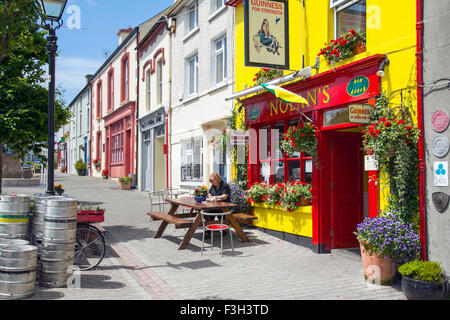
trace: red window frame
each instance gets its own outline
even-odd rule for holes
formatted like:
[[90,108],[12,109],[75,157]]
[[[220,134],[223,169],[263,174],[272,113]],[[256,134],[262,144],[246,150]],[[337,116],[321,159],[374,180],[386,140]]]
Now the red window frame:
[[97,115],[97,119],[101,118],[102,116],[102,99],[103,101],[102,93],[103,95],[102,88],[102,82],[100,79],[97,84],[97,109],[96,107]]
[[107,111],[109,111],[113,110],[114,106],[114,69],[111,69],[108,73],[108,92],[107,107]]
[[129,101],[129,96],[130,92],[129,88],[130,84],[130,67],[129,63],[130,59],[129,58],[129,53],[125,54],[121,61],[121,102],[123,103]]
[[[289,119],[265,123],[251,128],[257,131],[257,150],[258,154],[257,169],[257,176],[252,178],[253,181],[249,181],[253,184],[257,182],[264,182],[261,175],[261,170],[262,164],[267,163],[269,166],[270,174],[268,184],[274,184],[279,182],[284,183],[292,181],[300,181],[310,183],[312,183],[312,175],[310,172],[308,177],[305,169],[306,167],[306,161],[312,161],[312,157],[304,153],[300,153],[296,156],[289,159],[284,151],[283,153],[283,158],[276,157],[272,153],[271,129],[276,129],[281,123],[283,131],[280,130],[280,141],[281,141],[283,133],[287,131],[289,126],[298,124],[298,118],[293,119]],[[261,159],[260,149],[261,145],[260,140],[262,137],[260,133],[260,129],[268,129],[267,136],[267,152],[268,156],[267,159]],[[289,179],[289,164],[296,161],[299,161],[299,179]],[[283,163],[283,181],[276,181],[276,173],[272,164],[275,163]],[[276,149],[274,153],[278,153]]]
[[125,127],[123,121],[119,121],[110,127],[111,132],[110,147],[111,152],[110,153],[110,161],[112,165],[119,165],[124,163],[124,145]]
[[98,132],[97,133],[97,137],[96,154],[96,159],[100,159],[101,161],[102,155],[102,132],[100,131]]

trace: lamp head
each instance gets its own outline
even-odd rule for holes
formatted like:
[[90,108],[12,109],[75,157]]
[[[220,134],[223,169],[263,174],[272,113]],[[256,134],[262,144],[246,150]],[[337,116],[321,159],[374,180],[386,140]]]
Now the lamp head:
[[384,68],[385,70],[385,66],[390,64],[390,62],[388,58],[387,59],[387,55],[386,57],[382,62],[380,65],[379,69],[376,74],[377,74],[377,76],[381,78],[382,77],[385,75]]
[[40,0],[41,5],[45,15],[46,15],[46,20],[48,20],[52,22],[59,22],[61,18],[68,0]]

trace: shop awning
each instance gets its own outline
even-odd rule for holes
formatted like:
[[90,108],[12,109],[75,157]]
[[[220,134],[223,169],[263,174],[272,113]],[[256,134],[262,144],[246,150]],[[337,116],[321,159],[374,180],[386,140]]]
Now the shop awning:
[[[267,81],[266,85],[275,85],[275,86],[292,81],[298,79],[302,77],[307,78],[311,77],[311,67],[307,67],[290,74],[268,82]],[[226,101],[230,100],[237,99],[241,97],[249,95],[260,91],[265,90],[261,85],[257,85],[250,88],[237,92],[230,96],[225,98]]]

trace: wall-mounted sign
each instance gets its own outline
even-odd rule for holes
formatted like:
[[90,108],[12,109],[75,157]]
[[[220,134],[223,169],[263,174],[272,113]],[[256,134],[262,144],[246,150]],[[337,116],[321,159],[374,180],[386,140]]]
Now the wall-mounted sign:
[[362,95],[368,91],[370,84],[370,82],[368,78],[364,76],[357,76],[350,81],[347,86],[347,94],[353,97],[357,97]]
[[230,133],[229,138],[230,136],[230,144],[233,145],[248,145],[249,141],[249,132],[247,131],[242,131],[232,130]]
[[442,213],[447,208],[449,201],[449,197],[446,193],[440,192],[434,192],[433,194],[432,192],[432,197],[433,203],[438,212]]
[[439,110],[435,112],[434,112],[431,120],[433,128],[436,132],[441,132],[445,131],[448,127],[449,123],[449,118],[448,113],[444,110]]
[[375,156],[373,155],[366,155],[365,158],[365,171],[376,171],[379,169],[378,164],[378,162]]
[[442,135],[438,135],[433,139],[432,144],[432,149],[433,153],[436,157],[441,158],[445,157],[448,154],[449,150],[449,142],[446,136]]
[[283,0],[247,0],[245,10],[245,65],[289,70],[289,44],[288,29],[289,25],[288,18],[288,2]]
[[248,113],[248,117],[250,121],[255,121],[259,118],[260,112],[259,108],[255,106],[250,109]]
[[357,123],[366,124],[370,123],[370,115],[373,107],[371,105],[365,104],[352,104],[348,106],[349,110],[349,121],[352,123]]
[[448,187],[448,161],[443,161],[441,162],[434,162],[434,167],[433,165],[434,171],[434,186],[437,187]]

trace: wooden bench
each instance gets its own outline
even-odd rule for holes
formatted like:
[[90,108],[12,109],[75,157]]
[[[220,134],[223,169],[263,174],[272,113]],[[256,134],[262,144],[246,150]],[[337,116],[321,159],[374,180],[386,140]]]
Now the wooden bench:
[[188,220],[183,219],[180,217],[159,212],[150,212],[146,214],[154,219],[152,220],[160,220],[165,221],[165,222],[174,224],[176,229],[190,227],[192,224],[192,222]]
[[257,217],[248,214],[240,213],[233,213],[233,217],[239,222],[237,223],[248,223],[252,221],[257,219]]

